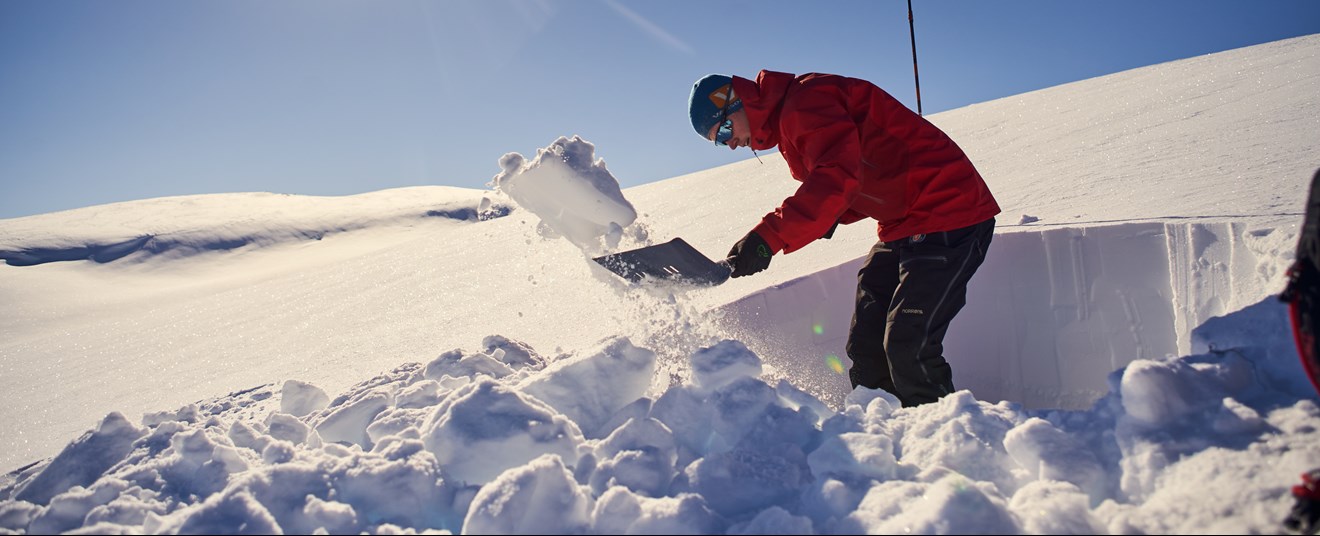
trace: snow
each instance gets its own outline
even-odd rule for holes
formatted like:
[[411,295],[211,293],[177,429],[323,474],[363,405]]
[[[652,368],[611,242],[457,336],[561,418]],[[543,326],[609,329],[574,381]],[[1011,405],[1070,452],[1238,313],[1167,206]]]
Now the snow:
[[604,252],[599,243],[603,237],[611,248],[617,247],[624,228],[633,224],[637,218],[636,210],[624,196],[618,182],[608,170],[603,160],[595,157],[595,146],[575,135],[572,139],[561,137],[545,148],[537,150],[537,156],[529,163],[523,155],[515,152],[504,155],[499,161],[503,171],[490,182],[494,188],[540,218],[539,232],[546,237],[562,236],[588,252]]
[[969,152],[1004,208],[993,244],[945,345],[959,391],[925,407],[903,408],[886,392],[848,389],[843,352],[858,264],[876,238],[872,224],[849,225],[798,254],[777,256],[768,271],[709,289],[628,284],[589,261],[594,254],[681,237],[715,258],[796,187],[777,154],[621,191],[591,142],[566,135],[528,158],[506,154],[489,191],[424,186],[332,198],[250,193],[152,199],[0,221],[0,298],[0,428],[0,532],[277,533],[1078,533],[1275,533],[1292,502],[1287,488],[1320,463],[1320,400],[1297,361],[1278,292],[1295,247],[1320,116],[1320,36],[1310,36],[1137,69],[931,116]]

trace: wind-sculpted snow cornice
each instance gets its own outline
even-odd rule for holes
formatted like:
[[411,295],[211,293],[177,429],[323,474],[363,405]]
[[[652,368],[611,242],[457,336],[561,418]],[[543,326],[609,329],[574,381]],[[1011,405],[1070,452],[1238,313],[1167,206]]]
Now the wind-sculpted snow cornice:
[[420,214],[359,219],[334,225],[312,225],[305,227],[279,222],[248,221],[174,232],[134,234],[127,238],[79,240],[75,238],[32,240],[27,248],[0,248],[0,259],[12,266],[31,266],[54,262],[83,260],[104,263],[116,261],[138,252],[153,256],[168,253],[177,257],[184,257],[207,252],[235,250],[246,246],[262,247],[284,243],[321,239],[333,234],[406,223],[410,220],[441,218],[465,223],[477,223],[508,216],[514,209],[506,204],[484,204],[477,206],[453,205],[432,209]]

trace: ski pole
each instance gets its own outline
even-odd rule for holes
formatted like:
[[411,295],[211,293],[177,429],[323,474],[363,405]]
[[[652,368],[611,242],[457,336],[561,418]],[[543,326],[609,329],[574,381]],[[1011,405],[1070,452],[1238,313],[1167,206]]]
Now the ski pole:
[[915,40],[915,33],[913,20],[912,1],[907,0],[908,10],[908,15],[912,52],[914,67],[914,78],[916,89],[917,110],[920,116],[922,114],[921,100],[917,60],[917,56]]

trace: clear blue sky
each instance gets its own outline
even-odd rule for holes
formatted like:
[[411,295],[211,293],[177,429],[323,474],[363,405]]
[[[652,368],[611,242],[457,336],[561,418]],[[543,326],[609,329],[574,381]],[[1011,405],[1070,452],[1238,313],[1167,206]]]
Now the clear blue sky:
[[[470,1],[220,0],[0,0],[0,219],[104,203],[171,195],[254,191],[337,196],[418,184],[485,188],[506,151],[531,155],[560,136],[577,134],[592,142],[622,186],[628,187],[750,158],[750,153],[714,147],[696,136],[686,118],[686,101],[693,80],[716,71],[751,78],[762,68],[791,72],[829,72],[870,79],[916,109],[905,1],[474,0]],[[1020,1],[988,2],[915,0],[914,6],[924,112],[931,113],[1147,65],[1320,32],[1320,1]]]

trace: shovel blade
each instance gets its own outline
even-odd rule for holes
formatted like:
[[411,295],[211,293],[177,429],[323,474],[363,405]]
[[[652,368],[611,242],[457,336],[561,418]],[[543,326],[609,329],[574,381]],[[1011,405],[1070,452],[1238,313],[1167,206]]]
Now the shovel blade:
[[616,274],[632,282],[639,282],[645,279],[684,282],[695,284],[712,286],[721,284],[729,278],[731,268],[725,263],[712,261],[681,238],[676,238],[668,242],[594,258],[595,261]]

